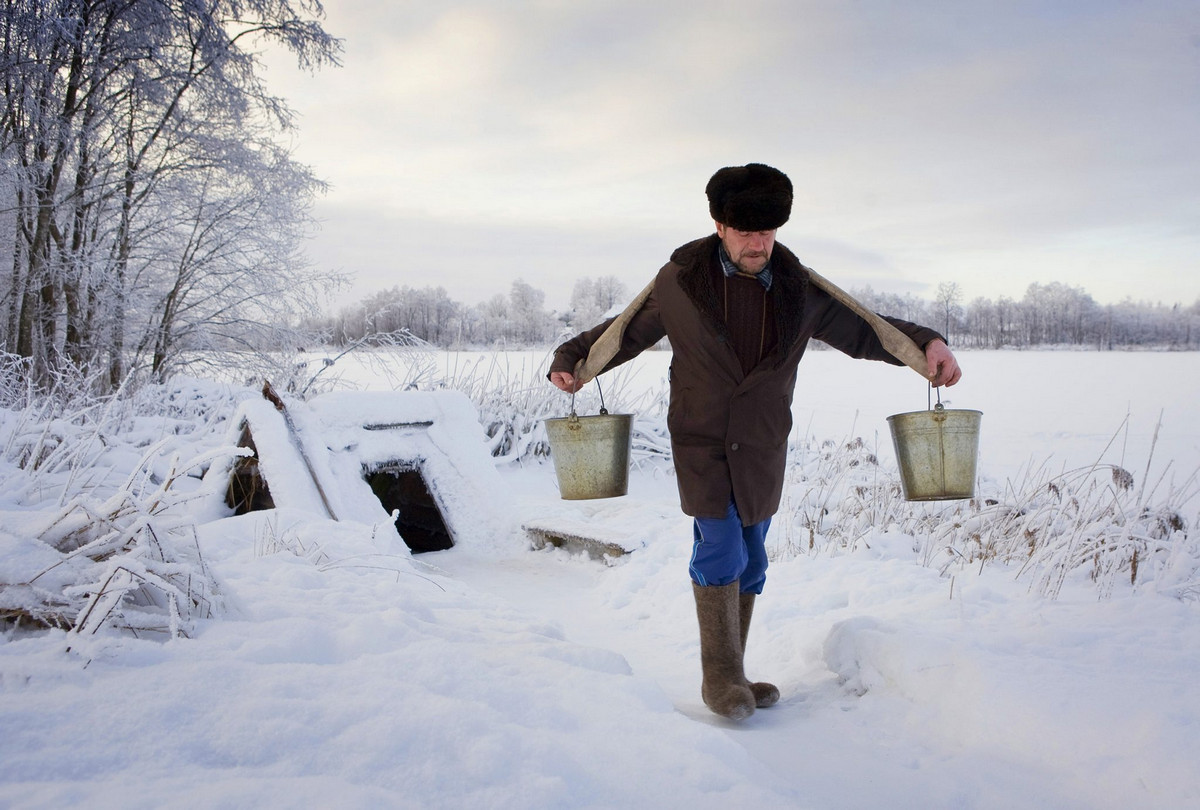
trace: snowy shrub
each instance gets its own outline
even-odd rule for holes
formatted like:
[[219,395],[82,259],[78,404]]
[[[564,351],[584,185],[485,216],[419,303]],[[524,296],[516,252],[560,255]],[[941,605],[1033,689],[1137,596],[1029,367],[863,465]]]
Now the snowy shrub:
[[14,354],[0,351],[0,407],[7,408],[19,408],[32,398],[31,384],[32,376],[32,360]]
[[1018,566],[1019,575],[1030,579],[1032,589],[1054,598],[1070,576],[1084,575],[1093,581],[1103,597],[1110,595],[1117,584],[1156,587],[1190,599],[1200,594],[1200,584],[1194,579],[1195,555],[1190,565],[1180,553],[1195,543],[1189,539],[1189,527],[1180,510],[1188,492],[1171,492],[1156,501],[1152,490],[1135,484],[1134,475],[1119,466],[1100,464],[1052,476],[1027,478],[1020,487],[992,498],[972,500],[941,516],[935,526],[926,521],[929,541],[925,554],[932,564],[938,555],[960,565],[994,561]]
[[[331,354],[319,349],[296,348],[285,351],[196,351],[182,354],[175,364],[177,372],[166,384],[171,385],[185,374],[250,391],[260,391],[264,381],[270,381],[275,389],[303,399],[334,390],[348,390],[362,387],[352,378],[366,374],[371,380],[371,387],[403,390],[426,386],[438,377],[437,350],[404,328],[393,332],[368,334]],[[297,334],[295,345],[307,343]]]
[[[169,386],[151,386],[71,412],[47,400],[26,405],[21,411],[0,410],[0,474],[6,502],[19,508],[5,514],[0,547],[0,617],[9,627],[58,627],[74,633],[93,633],[106,626],[138,633],[189,635],[196,619],[211,615],[216,607],[216,588],[198,547],[188,504],[208,463],[234,449],[196,451],[216,444],[221,422],[231,411],[233,393],[208,384],[180,379]],[[181,452],[197,452],[192,461],[181,463]]]
[[31,359],[0,350],[0,407],[18,410],[34,405],[64,413],[78,412],[109,400],[124,391],[130,390],[135,386],[132,378],[126,379],[115,393],[105,369],[92,366],[76,366],[63,357],[53,368],[40,369],[40,378],[34,371],[35,362]]
[[876,455],[860,437],[847,441],[806,439],[791,445],[777,534],[781,539],[776,554],[786,557],[832,550],[852,551],[871,534],[875,527],[889,525],[897,519],[896,511],[900,504],[898,478],[881,472]]
[[1009,481],[997,492],[989,481],[981,481],[974,499],[942,502],[905,502],[896,470],[881,470],[877,457],[860,437],[849,441],[794,442],[789,454],[788,475],[770,553],[776,560],[807,555],[850,553],[886,539],[908,542],[918,562],[947,574],[990,563],[1009,566],[1037,592],[1054,599],[1070,577],[1088,578],[1105,598],[1118,586],[1149,588],[1184,599],[1200,599],[1200,542],[1183,514],[1183,505],[1196,495],[1196,473],[1183,486],[1160,495],[1156,486],[1139,485],[1134,475],[1120,466],[1101,464],[1055,475],[1029,474],[1015,484]]
[[78,479],[88,477],[106,448],[105,433],[111,411],[98,404],[69,412],[53,399],[32,399],[21,410],[4,410],[4,442],[0,447],[8,474],[4,478],[4,488],[7,497],[22,501],[36,493],[43,500],[52,492],[62,492],[77,484]]
[[516,363],[504,352],[478,358],[463,368],[454,368],[443,382],[444,386],[465,393],[475,406],[493,457],[500,463],[525,461],[549,457],[549,445],[542,419],[566,415],[562,393],[551,387],[536,367],[528,363]]
[[602,380],[594,381],[573,397],[551,386],[545,378],[544,364],[512,364],[504,353],[478,360],[463,369],[457,369],[443,381],[443,386],[464,392],[475,406],[493,455],[499,463],[545,460],[550,454],[549,440],[542,420],[567,416],[573,411],[581,416],[600,413],[602,406],[612,413],[636,413],[632,435],[631,460],[635,466],[670,461],[670,447],[666,424],[666,392],[656,391],[634,394],[629,383],[630,368],[626,366],[605,374]]
[[171,491],[176,479],[207,460],[201,458],[182,468],[176,460],[168,477],[156,488],[139,495],[134,484],[103,503],[94,502],[86,496],[76,496],[61,520],[50,526],[39,538],[64,554],[64,561],[87,559],[88,563],[80,566],[81,581],[63,588],[66,597],[83,601],[73,623],[72,632],[93,633],[106,624],[134,631],[168,632],[172,637],[189,634],[195,619],[211,616],[214,603],[213,583],[196,542],[195,525],[185,512],[170,508],[178,504]]
[[[305,398],[320,393],[347,387],[346,379],[340,373],[339,362],[350,355],[363,362],[373,377],[384,382],[393,390],[406,390],[422,388],[436,384],[438,376],[435,348],[428,342],[417,337],[406,329],[400,329],[392,332],[372,333],[352,342],[332,357],[322,357],[315,360],[297,360],[289,367],[291,374],[279,378],[281,390],[292,391]],[[271,379],[271,374],[263,374],[261,379]]]
[[[47,515],[43,523],[27,536],[4,535],[7,557],[25,559],[27,577],[14,577],[11,568],[0,583],[0,614],[9,621],[27,620],[39,625],[69,628],[71,632],[92,634],[105,625],[135,632],[158,632],[173,636],[189,635],[196,619],[211,616],[215,605],[215,586],[196,542],[195,525],[183,505],[188,497],[175,491],[176,482],[212,459],[204,456],[184,466],[175,458],[167,475],[155,485],[148,469],[163,445],[156,445],[144,458],[135,474],[112,495],[104,500],[84,492],[74,495],[61,509]],[[28,561],[46,561],[35,571],[28,571]]]

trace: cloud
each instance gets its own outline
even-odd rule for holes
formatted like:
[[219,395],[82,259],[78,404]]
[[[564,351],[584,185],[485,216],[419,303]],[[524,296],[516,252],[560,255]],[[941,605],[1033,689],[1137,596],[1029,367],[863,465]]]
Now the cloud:
[[615,229],[588,227],[586,223],[550,227],[542,223],[493,225],[474,221],[452,222],[433,218],[397,216],[369,207],[330,205],[324,212],[323,233],[335,238],[318,238],[308,253],[325,267],[357,275],[357,284],[336,301],[341,306],[362,299],[369,291],[397,287],[444,287],[453,299],[472,305],[509,292],[518,278],[547,293],[547,307],[564,310],[576,280],[587,277],[616,276],[632,294],[646,284],[666,261],[673,248],[696,237],[695,232],[635,228]]
[[[1154,295],[1188,301],[1200,294],[1193,256],[1200,255],[1200,154],[1200,26],[1190,2],[1154,1],[828,3],[768,1],[531,2],[363,3],[329,5],[328,30],[346,38],[345,67],[312,77],[281,74],[281,90],[303,112],[298,154],[334,185],[320,212],[338,219],[353,208],[385,223],[374,234],[355,231],[354,252],[421,222],[481,235],[521,233],[520,241],[587,249],[586,232],[664,233],[658,254],[709,230],[702,187],[713,169],[758,159],[784,168],[797,185],[796,213],[784,236],[795,250],[806,244],[846,272],[906,286],[949,280],[993,296],[1010,276],[1076,283],[1110,297],[1153,288]],[[524,270],[564,285],[556,256],[535,251]],[[322,239],[344,239],[341,228],[327,227]],[[1105,294],[1088,285],[1105,278]]]

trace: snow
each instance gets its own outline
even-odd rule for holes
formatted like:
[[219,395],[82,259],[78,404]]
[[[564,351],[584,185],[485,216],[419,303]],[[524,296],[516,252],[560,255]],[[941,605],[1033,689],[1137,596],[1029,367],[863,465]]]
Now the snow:
[[[549,464],[495,472],[489,501],[521,522],[569,522],[611,535],[634,535],[631,555],[603,562],[561,550],[532,551],[517,525],[473,528],[490,539],[413,557],[383,516],[330,520],[299,504],[201,523],[197,542],[223,596],[220,615],[199,623],[192,638],[138,639],[112,631],[84,637],[59,631],[0,635],[0,805],[17,808],[90,807],[703,808],[1191,808],[1200,803],[1200,688],[1200,631],[1195,602],[1121,588],[1103,600],[1087,582],[1069,581],[1054,601],[1039,595],[1012,569],[989,565],[944,576],[915,563],[911,541],[876,531],[850,553],[802,555],[772,564],[749,638],[747,675],[776,682],[784,699],[738,724],[715,717],[701,704],[698,639],[687,565],[691,522],[679,513],[673,478],[652,465],[634,470],[624,499],[561,502]],[[1190,354],[967,353],[952,404],[984,411],[981,471],[1000,481],[1030,464],[1085,465],[1112,449],[1136,475],[1156,464],[1183,478],[1200,466],[1200,356]],[[797,431],[836,437],[881,430],[885,415],[925,406],[909,372],[858,363],[817,351],[805,360],[797,396]],[[383,415],[359,396],[337,396],[295,408],[297,422],[337,479],[338,453],[361,439],[361,426]],[[34,531],[30,495],[0,495],[3,540]],[[478,458],[475,427],[445,431],[446,457]],[[665,367],[650,355],[634,375],[653,388]],[[2,557],[4,578],[40,565],[38,559]],[[172,450],[211,450],[198,436],[179,435]],[[171,432],[147,421],[141,442]],[[1160,410],[1163,416],[1153,463],[1147,462]],[[131,455],[118,444],[98,464]],[[464,493],[488,475],[464,476]]]
[[[231,423],[224,443],[235,446],[247,425],[260,458],[260,467],[277,507],[299,509],[320,516],[330,516],[325,504],[337,519],[389,526],[388,515],[362,475],[396,463],[419,469],[456,543],[487,544],[514,531],[517,518],[506,501],[493,496],[504,485],[486,449],[484,435],[470,400],[458,391],[360,392],[332,392],[288,405],[286,417],[265,400],[242,401]],[[223,508],[224,492],[233,458],[228,463],[211,467],[205,477],[207,515],[218,516]],[[393,532],[396,550],[404,548],[399,536]]]

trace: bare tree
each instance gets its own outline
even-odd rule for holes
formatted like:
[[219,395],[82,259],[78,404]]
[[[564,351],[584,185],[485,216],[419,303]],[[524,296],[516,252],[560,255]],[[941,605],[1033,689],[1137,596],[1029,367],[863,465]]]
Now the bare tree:
[[961,289],[956,282],[943,282],[938,285],[935,301],[944,336],[949,340],[952,335],[952,327],[956,326],[962,315],[961,301],[963,296]]

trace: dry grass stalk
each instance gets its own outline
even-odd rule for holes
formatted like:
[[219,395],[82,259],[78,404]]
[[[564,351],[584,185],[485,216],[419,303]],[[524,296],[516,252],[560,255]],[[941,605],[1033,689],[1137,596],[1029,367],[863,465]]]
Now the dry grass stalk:
[[919,562],[946,575],[967,568],[993,564],[1011,567],[1039,593],[1054,599],[1072,576],[1087,576],[1105,598],[1119,583],[1159,589],[1182,598],[1200,598],[1200,545],[1181,510],[1198,494],[1196,471],[1178,488],[1163,487],[1167,470],[1149,485],[1121,466],[1101,463],[1052,475],[1043,467],[1030,469],[1019,482],[1005,481],[1002,491],[957,502],[905,503],[895,473],[880,471],[875,457],[861,439],[793,446],[783,504],[776,522],[782,526],[771,552],[776,559],[808,554],[849,553],[879,535],[892,533],[910,537]]

